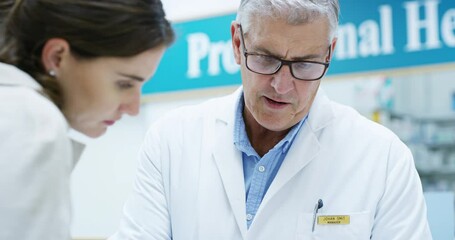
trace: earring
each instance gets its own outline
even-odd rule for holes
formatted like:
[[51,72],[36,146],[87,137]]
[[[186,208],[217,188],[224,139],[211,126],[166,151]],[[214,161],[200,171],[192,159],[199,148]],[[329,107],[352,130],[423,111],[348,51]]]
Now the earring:
[[57,76],[56,75],[55,71],[53,70],[49,70],[48,74],[53,77]]

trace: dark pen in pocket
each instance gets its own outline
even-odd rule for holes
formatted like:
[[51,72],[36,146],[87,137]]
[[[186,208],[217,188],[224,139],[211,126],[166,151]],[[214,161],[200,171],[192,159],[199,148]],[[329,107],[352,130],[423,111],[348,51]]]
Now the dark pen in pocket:
[[322,199],[319,199],[317,203],[315,205],[313,215],[313,219],[312,232],[314,232],[316,220],[316,217],[319,209],[323,207],[323,203]]

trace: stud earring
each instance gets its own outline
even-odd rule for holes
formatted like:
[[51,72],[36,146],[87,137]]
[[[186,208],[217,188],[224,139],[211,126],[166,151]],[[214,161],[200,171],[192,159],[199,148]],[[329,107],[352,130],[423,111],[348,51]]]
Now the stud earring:
[[56,75],[55,71],[53,70],[49,70],[48,74],[53,77],[57,76]]

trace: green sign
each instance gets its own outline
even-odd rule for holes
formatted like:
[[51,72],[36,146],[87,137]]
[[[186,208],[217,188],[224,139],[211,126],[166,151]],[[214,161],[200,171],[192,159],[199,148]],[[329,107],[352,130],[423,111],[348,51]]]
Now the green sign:
[[[455,0],[445,0],[408,1],[386,0],[367,1],[349,0],[340,0],[341,14],[337,46],[331,66],[327,74],[332,76],[342,74],[395,69],[445,63],[455,63]],[[225,86],[232,85],[237,85],[241,83],[239,69],[234,60],[230,36],[230,24],[235,18],[235,14],[174,24],[177,35],[177,41],[166,53],[154,78],[143,87],[144,94]]]

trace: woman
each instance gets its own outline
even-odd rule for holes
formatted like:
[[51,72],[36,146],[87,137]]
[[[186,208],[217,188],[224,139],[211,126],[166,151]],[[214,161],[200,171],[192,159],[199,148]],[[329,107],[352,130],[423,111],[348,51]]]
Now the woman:
[[58,0],[18,0],[14,1],[3,1],[0,5],[1,28],[0,68],[0,239],[35,239],[58,240],[70,238],[70,192],[69,187],[70,175],[81,149],[68,135],[68,129],[72,128],[90,137],[99,137],[124,114],[138,115],[141,87],[154,73],[165,50],[174,41],[174,34],[169,23],[165,18],[161,2],[157,0]]

